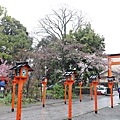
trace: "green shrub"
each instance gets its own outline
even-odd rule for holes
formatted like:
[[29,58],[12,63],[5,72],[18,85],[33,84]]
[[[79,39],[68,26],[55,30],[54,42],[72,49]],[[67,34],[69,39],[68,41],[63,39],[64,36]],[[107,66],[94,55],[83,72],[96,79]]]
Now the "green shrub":
[[12,99],[11,98],[11,94],[8,94],[8,95],[1,99],[0,102],[7,105],[11,104]]
[[57,82],[53,87],[53,92],[52,97],[56,99],[58,99],[63,98],[64,94],[64,90],[62,85],[59,85]]
[[[52,95],[53,98],[56,99],[63,99],[64,97],[64,89],[63,85],[59,85],[57,82],[53,88],[53,91],[51,91]],[[74,93],[76,92],[72,92],[72,98],[78,98],[78,96]],[[68,88],[67,86],[66,93],[66,98],[68,98]]]

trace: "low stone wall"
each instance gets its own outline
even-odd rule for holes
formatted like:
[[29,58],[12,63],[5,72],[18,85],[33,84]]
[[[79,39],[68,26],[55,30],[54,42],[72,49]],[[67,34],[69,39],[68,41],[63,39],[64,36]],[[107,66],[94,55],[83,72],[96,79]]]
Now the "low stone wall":
[[[82,88],[82,94],[90,94],[90,88]],[[75,88],[75,92],[77,96],[78,95],[80,94],[80,88]]]

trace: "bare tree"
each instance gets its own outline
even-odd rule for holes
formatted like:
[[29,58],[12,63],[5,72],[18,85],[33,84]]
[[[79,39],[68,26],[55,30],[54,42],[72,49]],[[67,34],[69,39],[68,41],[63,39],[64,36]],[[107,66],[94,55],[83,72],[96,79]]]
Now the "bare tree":
[[81,26],[83,26],[85,23],[84,16],[83,16],[81,11],[75,10],[71,10],[68,6],[64,5],[62,7],[57,10],[52,10],[53,13],[45,16],[45,18],[39,20],[39,23],[38,28],[36,33],[39,35],[50,36],[56,41],[53,42],[57,42],[59,45],[59,49],[61,52],[61,59],[62,59],[61,61],[62,71],[64,71],[65,61],[66,60],[65,57],[65,52],[64,48],[66,44],[67,31],[68,33],[70,30],[75,31]]
[[67,31],[68,33],[70,29],[71,30],[75,31],[81,26],[86,23],[84,21],[84,17],[86,16],[83,16],[81,11],[76,10],[72,10],[67,6],[65,5],[63,6],[57,10],[52,10],[53,12],[53,14],[46,15],[45,18],[39,20],[39,24],[38,28],[39,26],[37,33],[41,33],[46,35],[47,34],[51,36],[59,39],[60,40],[64,41],[64,38],[66,38]]
[[[60,66],[58,70],[62,70],[63,74],[67,69],[65,68],[68,68],[71,63],[72,65],[72,67],[77,67],[73,65],[78,65],[75,63],[80,63],[82,59],[83,60],[86,59],[87,63],[91,63],[87,66],[88,65],[84,63],[84,65],[82,65],[83,70],[80,72],[84,71],[83,72],[90,66],[101,65],[100,63],[103,60],[97,56],[95,59],[95,54],[99,54],[99,51],[96,51],[96,53],[94,53],[94,58],[91,54],[82,52],[82,48],[84,47],[79,41],[75,40],[74,36],[73,35],[74,32],[79,30],[79,28],[80,28],[87,24],[87,22],[85,22],[85,17],[82,13],[81,11],[69,9],[69,7],[64,5],[65,6],[63,6],[57,10],[52,10],[53,13],[45,16],[45,18],[39,20],[39,23],[38,28],[35,33],[39,36],[42,36],[44,39],[45,37],[44,42],[42,38],[39,42],[39,49],[35,52],[37,57],[36,57],[36,68],[38,67],[38,63],[41,61],[40,65],[42,66],[40,67],[39,67],[40,69],[43,65],[44,67],[43,62],[44,60],[44,64],[47,64],[47,66],[53,67],[53,65],[50,66],[50,61],[59,61]],[[58,67],[54,68],[57,69],[57,68]],[[37,62],[38,61],[39,59],[39,62]]]

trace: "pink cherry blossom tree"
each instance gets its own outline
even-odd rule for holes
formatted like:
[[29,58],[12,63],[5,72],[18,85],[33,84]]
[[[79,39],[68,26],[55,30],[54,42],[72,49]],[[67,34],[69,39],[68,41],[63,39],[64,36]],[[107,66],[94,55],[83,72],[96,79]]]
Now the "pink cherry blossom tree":
[[8,88],[9,89],[11,88],[9,87],[10,85],[10,78],[8,77],[10,70],[9,70],[12,66],[7,64],[7,63],[6,59],[5,62],[1,57],[0,59],[0,82],[5,82],[6,83],[4,89],[5,87],[4,91],[4,95],[3,96],[7,95]]
[[9,69],[11,68],[11,65],[7,65],[7,60],[4,61],[1,57],[0,60],[0,77],[7,77],[9,73]]

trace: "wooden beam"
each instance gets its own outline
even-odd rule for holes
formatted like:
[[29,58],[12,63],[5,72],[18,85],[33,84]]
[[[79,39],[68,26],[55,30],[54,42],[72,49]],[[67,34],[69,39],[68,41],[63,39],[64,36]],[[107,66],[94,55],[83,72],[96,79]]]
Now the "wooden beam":
[[120,65],[120,62],[111,62],[111,65]]
[[108,56],[108,58],[120,58],[120,55],[116,55],[118,56]]

